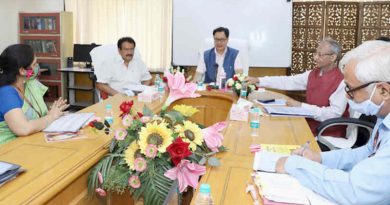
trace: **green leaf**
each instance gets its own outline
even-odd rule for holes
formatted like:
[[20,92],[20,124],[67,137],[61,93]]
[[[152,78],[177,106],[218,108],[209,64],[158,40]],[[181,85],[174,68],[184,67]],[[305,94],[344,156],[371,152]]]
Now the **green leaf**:
[[145,116],[149,116],[152,117],[154,115],[152,110],[145,105],[144,105],[143,109],[143,113],[141,113]]
[[197,163],[200,165],[204,165],[206,163],[207,159],[206,157],[202,157],[200,161]]
[[219,159],[215,158],[216,157],[212,157],[208,159],[208,164],[211,166],[215,167],[220,166],[220,162]]
[[111,141],[110,145],[109,150],[111,153],[115,151],[114,150],[117,144],[116,142],[117,142],[115,138],[114,137]]
[[186,119],[185,118],[180,112],[173,110],[168,112],[167,112],[164,117],[168,118],[172,123],[174,125],[178,123],[184,123],[182,122]]

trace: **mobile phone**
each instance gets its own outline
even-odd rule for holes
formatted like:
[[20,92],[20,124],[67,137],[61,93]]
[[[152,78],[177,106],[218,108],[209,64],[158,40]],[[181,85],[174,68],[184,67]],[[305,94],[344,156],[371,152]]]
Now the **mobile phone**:
[[275,99],[259,99],[256,101],[263,103],[268,103],[275,102]]

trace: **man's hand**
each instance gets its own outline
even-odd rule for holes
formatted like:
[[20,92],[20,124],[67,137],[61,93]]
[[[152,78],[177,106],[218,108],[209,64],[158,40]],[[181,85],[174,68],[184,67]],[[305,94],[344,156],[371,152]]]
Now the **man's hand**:
[[311,148],[305,148],[304,146],[297,149],[292,152],[293,155],[298,155],[311,160],[316,162],[321,163],[322,160],[321,157],[320,153],[315,152],[310,149]]
[[249,76],[245,78],[244,81],[250,84],[255,84],[259,83],[259,78],[257,77],[249,77]]
[[281,157],[281,159],[280,157],[276,163],[275,167],[275,171],[278,173],[286,173],[284,166],[285,166],[286,161],[288,157]]
[[286,105],[292,107],[301,107],[302,103],[293,99],[289,98],[290,99],[286,99]]

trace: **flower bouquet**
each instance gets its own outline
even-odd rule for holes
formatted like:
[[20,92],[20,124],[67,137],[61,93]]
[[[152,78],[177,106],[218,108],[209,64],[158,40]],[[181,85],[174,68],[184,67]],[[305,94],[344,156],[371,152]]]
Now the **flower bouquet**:
[[233,78],[228,79],[227,83],[227,87],[232,89],[237,95],[238,96],[240,96],[241,91],[243,84],[247,85],[247,90],[246,96],[247,96],[253,91],[258,89],[257,86],[253,85],[254,84],[249,84],[249,85],[244,82],[244,81],[247,76],[244,74],[239,73],[234,75]]
[[[176,179],[180,194],[189,187],[197,188],[199,177],[205,174],[206,169],[205,165],[218,166],[220,161],[213,156],[218,152],[226,151],[222,144],[223,137],[221,133],[225,126],[226,122],[220,122],[206,128],[189,120],[192,115],[199,111],[195,108],[185,105],[176,105],[170,111],[166,107],[158,114],[153,114],[151,110],[144,106],[142,113],[134,111],[132,101],[123,103],[120,107],[123,128],[112,130],[108,135],[113,136],[108,153],[93,168],[88,179],[88,188],[90,195],[96,193],[101,196],[105,196],[107,192],[116,192],[120,194],[129,191],[135,200],[143,198],[144,204],[149,205],[163,204],[163,203]],[[175,76],[168,76],[168,85],[173,93],[169,100],[193,96],[194,93],[181,90],[175,87],[181,84],[187,90],[191,88],[184,85],[181,80],[172,82]],[[109,125],[95,120],[91,125],[96,129],[106,130]]]

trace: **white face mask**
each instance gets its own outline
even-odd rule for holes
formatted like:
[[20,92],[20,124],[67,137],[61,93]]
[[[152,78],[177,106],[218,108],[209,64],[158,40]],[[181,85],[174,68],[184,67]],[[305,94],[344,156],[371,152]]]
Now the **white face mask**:
[[379,112],[384,103],[384,101],[379,105],[377,105],[373,102],[371,100],[375,92],[376,88],[376,86],[375,86],[370,96],[370,98],[360,103],[356,103],[356,102],[350,99],[348,99],[348,103],[351,108],[352,109],[363,114],[368,115],[377,115]]

